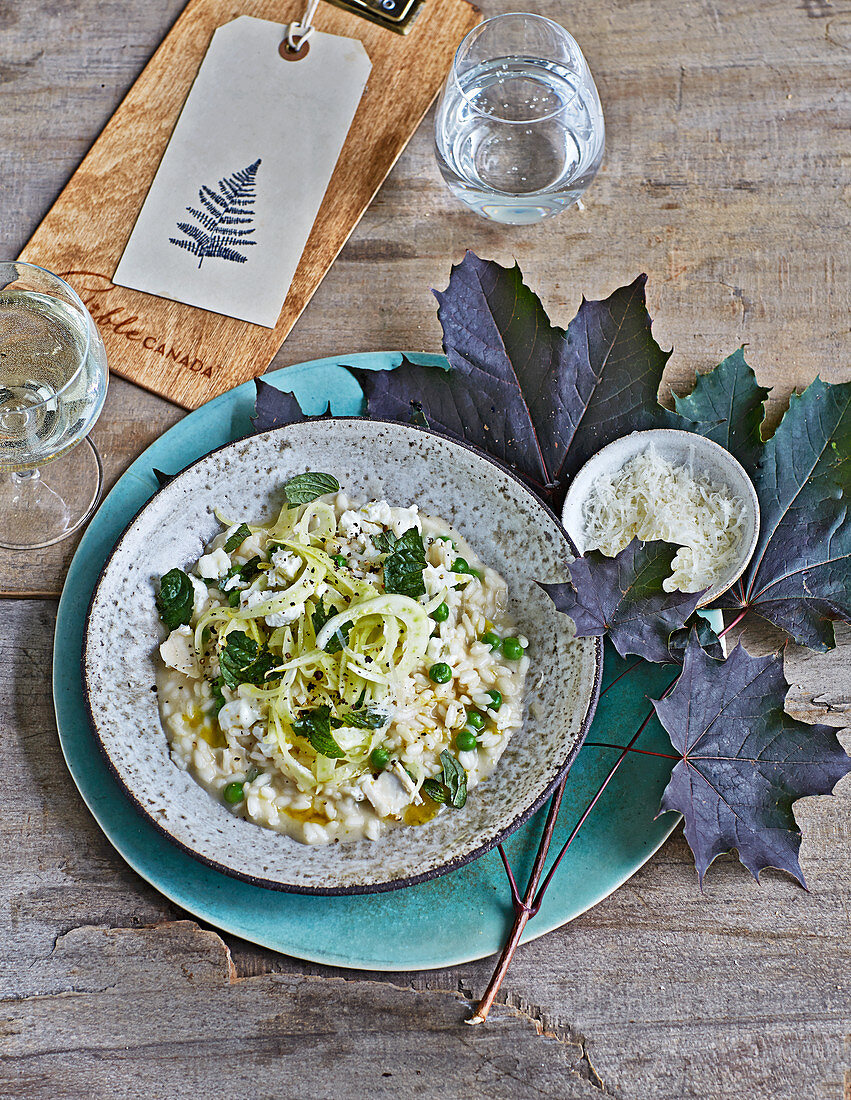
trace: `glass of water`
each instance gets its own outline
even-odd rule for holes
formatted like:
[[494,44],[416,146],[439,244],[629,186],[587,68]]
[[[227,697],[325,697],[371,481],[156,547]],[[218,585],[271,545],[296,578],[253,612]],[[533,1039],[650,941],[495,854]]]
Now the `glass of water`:
[[104,347],[93,320],[77,293],[64,280],[37,266],[19,261],[0,263],[0,548],[29,549],[51,545],[71,535],[90,517],[100,499],[103,479],[100,455],[87,437],[103,406],[109,381]]
[[460,44],[439,103],[436,119],[436,150],[439,167],[451,191],[478,214],[503,224],[528,225],[558,213],[577,201],[594,178],[604,152],[604,120],[596,86],[577,42],[560,25],[543,17],[526,13],[511,13],[489,19],[472,30]]

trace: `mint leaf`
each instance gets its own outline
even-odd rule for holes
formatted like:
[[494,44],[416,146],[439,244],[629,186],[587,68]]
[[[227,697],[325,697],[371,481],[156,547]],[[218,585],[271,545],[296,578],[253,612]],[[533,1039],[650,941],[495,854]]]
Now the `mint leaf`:
[[425,550],[421,535],[414,527],[407,531],[395,542],[392,552],[384,561],[384,580],[386,592],[404,595],[414,599],[424,594],[426,590],[422,574],[426,564]]
[[352,622],[346,622],[339,627],[325,645],[324,651],[332,655],[341,651],[348,641],[352,626]]
[[226,704],[222,689],[224,682],[224,677],[220,675],[211,681],[210,680],[212,691],[213,711],[216,716],[219,712]]
[[344,758],[345,754],[331,734],[331,714],[328,706],[324,705],[301,711],[299,717],[292,722],[294,734],[307,739],[316,752],[329,758]]
[[259,555],[255,555],[245,563],[234,565],[229,569],[222,582],[223,583],[234,577],[239,577],[242,582],[249,583],[258,575],[260,571],[259,566],[263,560]]
[[225,542],[223,548],[226,553],[230,553],[237,549],[251,534],[250,528],[243,522],[228,538]]
[[[353,623],[348,622],[341,625],[325,645],[324,651],[330,654],[339,653],[347,643]],[[323,597],[320,597],[315,610],[311,616],[315,634],[318,635],[325,623],[339,613],[336,607],[330,605],[326,613]]]
[[316,608],[311,615],[311,620],[314,628],[314,632],[317,637],[325,623],[338,613],[337,609],[330,605],[326,612],[324,605],[324,598],[320,597],[316,605]]
[[467,774],[458,761],[448,750],[443,750],[440,757],[443,767],[442,776],[443,782],[447,790],[447,799],[450,805],[455,808],[461,808],[465,805],[467,797]]
[[194,588],[188,575],[180,569],[176,568],[166,573],[161,579],[159,592],[156,598],[156,603],[163,623],[171,630],[190,623],[194,607]]
[[352,710],[339,716],[338,722],[344,726],[362,729],[377,729],[383,726],[387,720],[385,715],[377,711],[365,709],[367,710]]
[[275,665],[275,658],[244,632],[235,631],[226,636],[224,647],[219,654],[220,671],[225,684],[235,690],[242,682],[259,686],[264,684],[267,675]]
[[340,487],[338,480],[332,475],[319,472],[308,472],[293,477],[284,486],[285,498],[290,508],[309,503],[325,494],[338,491]]
[[442,805],[447,803],[454,808],[461,808],[465,805],[467,797],[467,774],[458,761],[448,750],[444,750],[440,756],[442,770],[439,778],[427,778],[422,785],[422,791],[434,802]]
[[422,785],[422,791],[434,802],[440,804],[445,804],[448,796],[446,787],[436,779],[430,778],[425,780]]
[[384,531],[371,536],[373,543],[380,553],[391,554],[398,540],[393,531]]

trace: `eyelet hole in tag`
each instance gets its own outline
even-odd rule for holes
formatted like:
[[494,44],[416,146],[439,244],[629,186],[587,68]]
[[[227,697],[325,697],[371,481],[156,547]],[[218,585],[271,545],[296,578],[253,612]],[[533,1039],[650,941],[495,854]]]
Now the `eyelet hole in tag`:
[[306,57],[310,49],[310,45],[309,41],[302,41],[297,49],[292,49],[286,38],[280,43],[278,51],[280,55],[284,60],[291,61],[298,61]]

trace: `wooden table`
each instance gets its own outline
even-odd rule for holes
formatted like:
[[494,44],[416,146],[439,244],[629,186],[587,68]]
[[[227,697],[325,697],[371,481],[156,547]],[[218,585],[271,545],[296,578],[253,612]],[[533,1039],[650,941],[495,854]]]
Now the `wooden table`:
[[[626,886],[573,924],[520,949],[487,1027],[471,1030],[462,1023],[490,975],[493,959],[438,972],[387,974],[341,971],[288,959],[200,926],[157,894],[124,865],[91,819],[66,772],[56,738],[50,692],[50,657],[56,602],[73,544],[35,555],[4,553],[0,559],[1,793],[0,1097],[197,1097],[546,1097],[846,1099],[851,1096],[848,923],[850,782],[836,796],[802,800],[795,809],[805,836],[801,860],[812,892],[769,870],[758,886],[730,856],[712,866],[703,896],[680,831]],[[507,263],[515,256],[555,319],[566,323],[583,294],[600,297],[645,269],[657,339],[675,347],[667,379],[679,388],[744,342],[761,381],[776,386],[770,409],[775,420],[792,389],[819,375],[833,382],[849,377],[848,130],[851,11],[840,3],[688,0],[543,0],[538,10],[566,23],[582,43],[602,94],[608,129],[607,159],[584,207],[531,229],[504,229],[469,216],[444,190],[431,155],[430,121],[423,125],[274,362],[279,366],[337,352],[400,348],[439,350],[440,338],[430,286],[442,287],[465,247]],[[181,0],[0,0],[0,256],[16,255],[176,15]],[[142,448],[183,415],[178,408],[115,378],[95,433],[110,485]],[[788,710],[805,720],[844,725],[851,698],[851,632],[841,631],[841,647],[826,655],[787,651]]]

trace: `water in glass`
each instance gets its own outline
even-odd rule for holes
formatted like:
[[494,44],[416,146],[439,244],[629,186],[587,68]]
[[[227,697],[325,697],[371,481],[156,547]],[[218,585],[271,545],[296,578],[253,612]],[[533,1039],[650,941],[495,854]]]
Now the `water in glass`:
[[[463,43],[443,93],[436,120],[436,148],[439,167],[452,192],[481,215],[506,224],[528,224],[559,212],[574,203],[584,192],[601,163],[604,146],[604,124],[601,106],[591,75],[574,40],[561,27],[538,17],[512,14],[489,21],[467,37],[478,35],[466,56]],[[481,59],[473,51],[483,52],[489,41],[499,42],[500,21],[504,21],[506,32],[516,34],[519,21],[544,23],[551,38],[561,35],[567,43],[562,59],[518,53]]]

